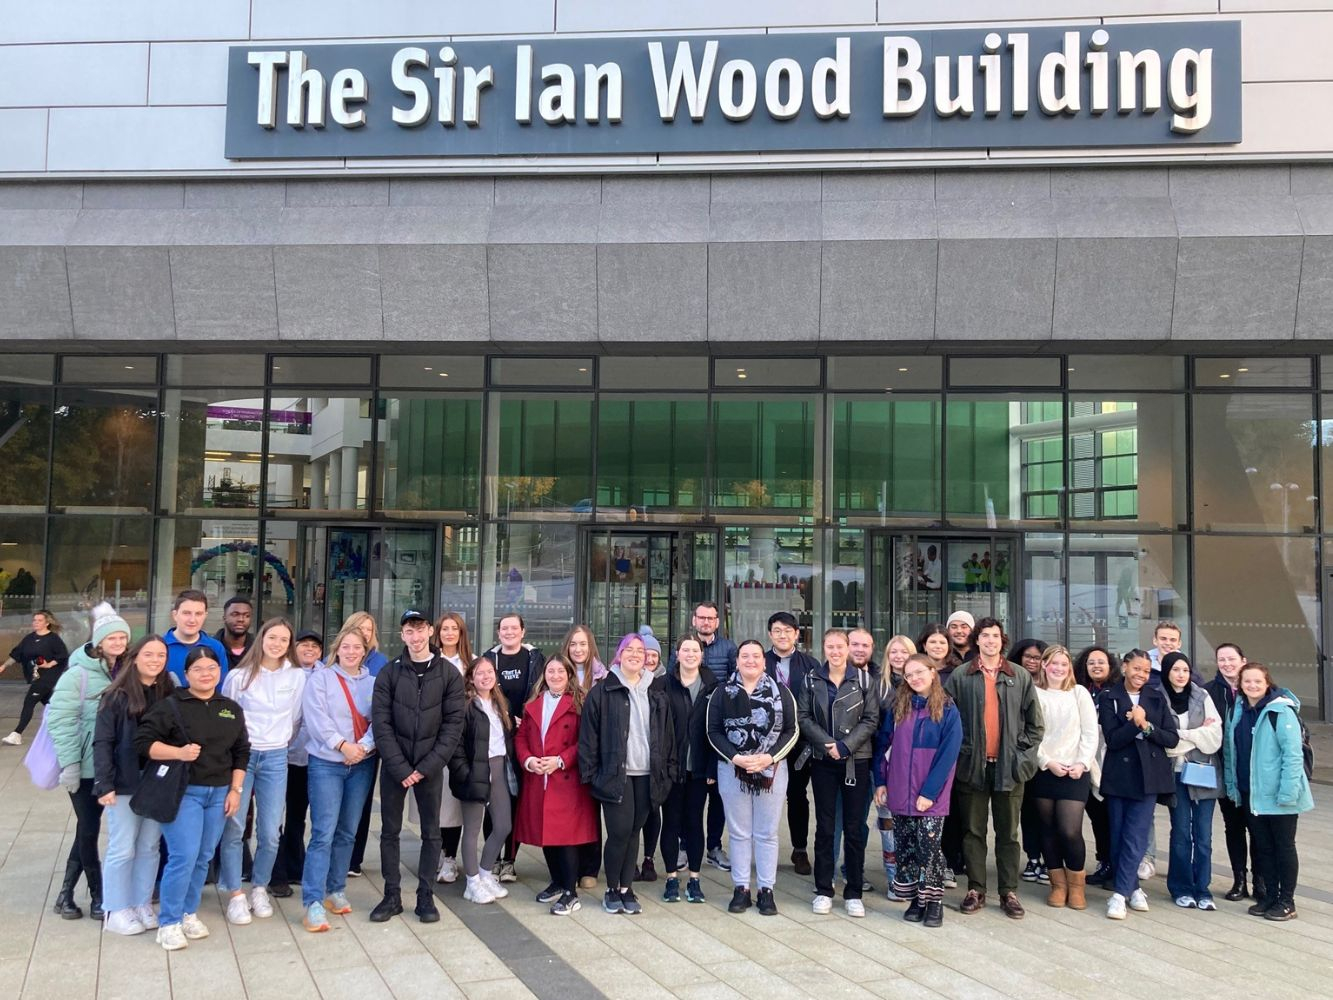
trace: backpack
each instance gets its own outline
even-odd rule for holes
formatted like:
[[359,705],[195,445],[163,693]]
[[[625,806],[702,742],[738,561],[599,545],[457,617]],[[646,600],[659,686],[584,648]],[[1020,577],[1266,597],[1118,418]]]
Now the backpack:
[[[1308,729],[1301,717],[1293,710],[1300,732],[1303,767],[1307,780],[1312,779],[1314,757]],[[1275,734],[1278,723],[1276,711],[1268,714]]]

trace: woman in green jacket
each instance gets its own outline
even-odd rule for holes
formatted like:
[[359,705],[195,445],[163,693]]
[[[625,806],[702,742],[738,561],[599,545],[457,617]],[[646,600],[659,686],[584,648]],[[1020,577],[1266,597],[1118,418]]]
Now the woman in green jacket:
[[1256,885],[1262,884],[1263,892],[1247,912],[1276,922],[1295,918],[1294,893],[1298,872],[1298,859],[1295,842],[1298,815],[1313,808],[1313,799],[1305,770],[1298,700],[1292,693],[1275,685],[1266,665],[1250,661],[1242,669],[1239,680],[1240,694],[1233,709],[1227,729],[1224,762],[1227,794],[1246,816],[1256,871]]
[[92,641],[71,654],[69,667],[58,682],[47,709],[46,722],[61,769],[59,782],[69,794],[76,818],[76,834],[68,858],[63,884],[52,909],[64,919],[81,919],[83,912],[73,901],[73,892],[81,872],[85,874],[90,894],[90,916],[99,920],[103,917],[100,861],[97,854],[102,808],[93,792],[94,778],[93,738],[100,696],[113,678],[130,642],[130,626],[105,602],[93,609]]

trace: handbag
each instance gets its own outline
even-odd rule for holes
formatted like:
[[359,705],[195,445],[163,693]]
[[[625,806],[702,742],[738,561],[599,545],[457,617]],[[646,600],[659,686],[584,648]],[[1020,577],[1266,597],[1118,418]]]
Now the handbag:
[[[61,769],[53,739],[50,733],[48,723],[50,711],[44,711],[40,726],[24,759],[24,765],[29,772],[31,780],[36,787],[46,790],[53,790],[58,786]],[[83,706],[86,699],[87,681],[87,670],[81,670],[79,696],[79,713],[81,729],[83,718]]]
[[514,768],[512,757],[506,755],[505,764],[505,771],[507,784],[511,797],[517,797],[520,791],[519,780],[515,767]]
[[1214,764],[1204,763],[1199,763],[1187,760],[1184,764],[1181,773],[1181,782],[1188,786],[1214,790],[1218,787],[1216,768]]
[[369,721],[358,711],[349,688],[344,678],[336,674],[337,679],[341,686],[349,708],[353,727],[353,742],[359,743],[370,727]]
[[[130,798],[130,810],[137,815],[163,824],[171,822],[175,819],[189,782],[189,769],[187,763],[179,760],[159,761],[150,760],[141,777],[139,786]],[[189,737],[175,699],[168,696],[168,703],[188,743]]]

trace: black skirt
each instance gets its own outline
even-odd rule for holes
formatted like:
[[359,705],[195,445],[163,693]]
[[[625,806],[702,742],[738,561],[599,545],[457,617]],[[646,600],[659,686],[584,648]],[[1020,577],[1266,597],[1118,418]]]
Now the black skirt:
[[1090,776],[1086,771],[1080,778],[1058,777],[1043,768],[1033,777],[1028,787],[1028,794],[1035,797],[1056,800],[1072,800],[1086,803],[1090,794]]

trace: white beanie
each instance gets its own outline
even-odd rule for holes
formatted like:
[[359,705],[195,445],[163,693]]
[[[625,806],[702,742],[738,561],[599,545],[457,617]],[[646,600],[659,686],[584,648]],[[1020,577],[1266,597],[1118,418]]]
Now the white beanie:
[[962,621],[970,628],[975,628],[975,621],[972,614],[964,610],[959,610],[952,613],[948,618],[946,622],[946,627],[956,621]]
[[95,648],[108,636],[117,632],[122,632],[126,634],[127,638],[131,636],[131,630],[128,624],[108,602],[102,602],[93,608],[91,614],[93,621],[91,642]]

